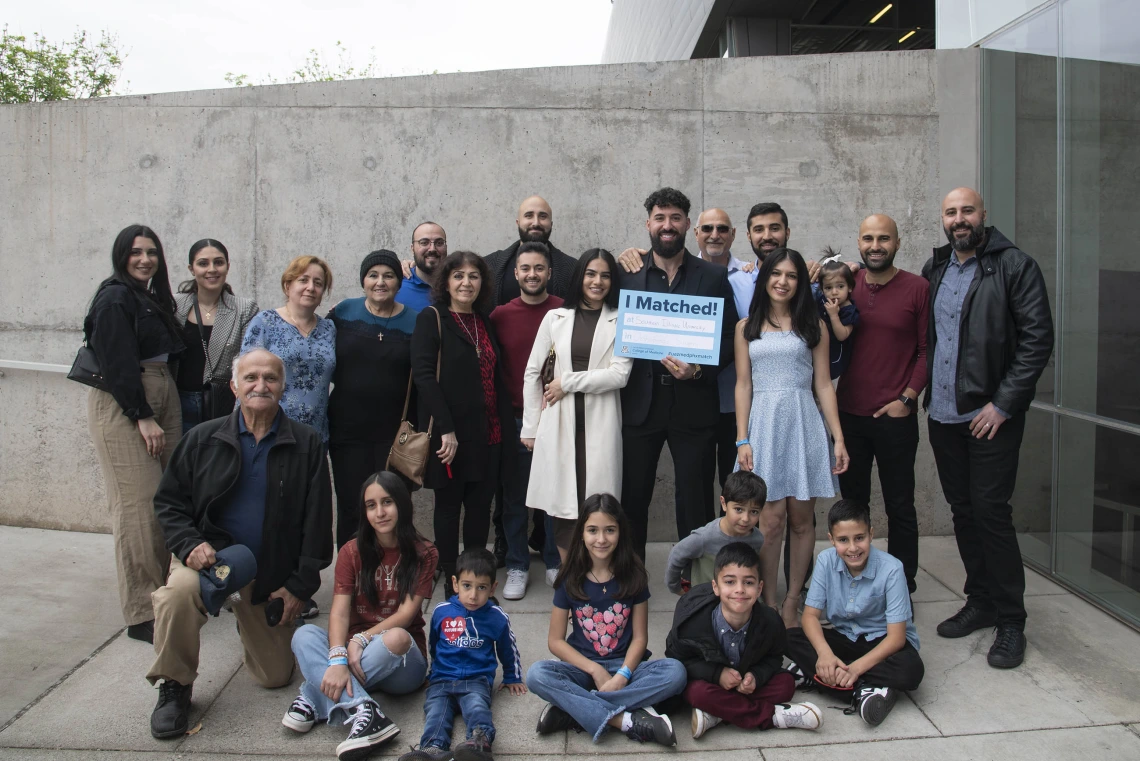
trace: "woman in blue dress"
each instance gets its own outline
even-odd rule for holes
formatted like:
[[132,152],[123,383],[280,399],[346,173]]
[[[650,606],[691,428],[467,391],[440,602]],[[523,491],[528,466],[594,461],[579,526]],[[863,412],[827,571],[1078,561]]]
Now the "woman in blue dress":
[[[848,460],[830,376],[829,336],[817,313],[804,260],[798,252],[781,247],[764,258],[747,318],[736,324],[735,341],[738,469],[752,470],[767,483],[767,500],[761,514],[760,528],[766,539],[761,554],[764,601],[775,608],[777,597],[777,574],[786,521],[791,531],[789,590],[802,590],[814,547],[813,513],[816,497],[834,497],[837,487],[835,475],[846,471]],[[779,610],[788,628],[798,626],[799,594],[788,594]]]
[[[248,325],[241,346],[241,354],[257,348],[267,349],[281,359],[286,369],[286,379],[281,408],[290,419],[310,426],[319,432],[326,450],[329,442],[328,410],[329,390],[336,363],[336,329],[333,320],[319,317],[316,312],[332,283],[332,274],[329,265],[317,256],[298,256],[291,261],[282,276],[281,282],[286,302],[281,308],[262,311],[255,315]],[[331,516],[332,502],[332,486],[326,457],[321,471],[321,505]],[[308,619],[318,615],[317,606],[310,600],[304,605],[302,617]]]

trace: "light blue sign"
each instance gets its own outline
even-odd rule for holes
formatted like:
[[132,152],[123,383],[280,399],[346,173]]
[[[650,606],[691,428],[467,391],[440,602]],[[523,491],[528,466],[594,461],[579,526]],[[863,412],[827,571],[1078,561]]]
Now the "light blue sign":
[[621,290],[619,296],[618,324],[614,350],[615,356],[639,359],[660,359],[671,356],[689,363],[718,366],[720,359],[720,345],[724,307],[724,298]]

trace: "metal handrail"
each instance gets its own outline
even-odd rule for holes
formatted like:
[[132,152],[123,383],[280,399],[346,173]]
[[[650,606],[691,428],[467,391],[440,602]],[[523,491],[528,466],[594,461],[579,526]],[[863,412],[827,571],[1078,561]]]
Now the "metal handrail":
[[10,369],[46,372],[65,374],[70,371],[70,367],[66,365],[8,360],[0,359],[0,369]]

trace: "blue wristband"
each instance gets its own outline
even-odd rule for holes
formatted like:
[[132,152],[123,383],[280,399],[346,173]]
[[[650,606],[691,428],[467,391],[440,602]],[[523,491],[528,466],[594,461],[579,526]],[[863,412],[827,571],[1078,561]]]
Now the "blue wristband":
[[616,673],[616,674],[624,677],[627,681],[632,680],[632,673],[627,666],[623,665]]
[[347,666],[348,662],[347,658],[343,657],[336,657],[328,660],[328,666],[332,666],[339,665]]
[[735,442],[735,447],[739,448],[741,446],[750,443],[748,439],[742,439]]

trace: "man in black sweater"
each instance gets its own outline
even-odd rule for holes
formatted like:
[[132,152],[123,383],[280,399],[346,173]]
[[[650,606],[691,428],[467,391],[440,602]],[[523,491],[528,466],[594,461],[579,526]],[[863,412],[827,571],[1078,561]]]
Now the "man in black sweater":
[[786,631],[779,614],[760,600],[759,556],[747,543],[735,542],[722,546],[714,562],[715,581],[695,586],[677,602],[672,629],[667,637],[666,656],[685,664],[689,680],[682,696],[693,707],[692,726],[694,740],[723,721],[742,728],[792,728],[817,729],[822,723],[822,712],[812,703],[789,704],[795,689],[793,676],[782,668]]
[[519,238],[508,247],[487,255],[485,260],[491,272],[491,278],[495,293],[494,306],[502,306],[521,295],[519,284],[514,275],[517,252],[521,244],[528,242],[538,242],[547,246],[550,252],[551,264],[551,275],[548,288],[550,294],[564,299],[577,258],[566,254],[550,243],[553,222],[551,206],[541,197],[536,195],[527,198],[520,204],[516,221]]

